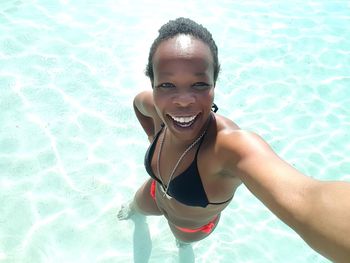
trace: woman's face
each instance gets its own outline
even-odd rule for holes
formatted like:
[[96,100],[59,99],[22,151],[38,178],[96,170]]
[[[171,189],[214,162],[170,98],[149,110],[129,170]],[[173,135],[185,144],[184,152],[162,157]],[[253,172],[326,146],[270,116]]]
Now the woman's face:
[[163,41],[158,47],[153,57],[153,66],[154,78],[153,91],[155,107],[160,117],[171,132],[178,138],[184,140],[192,140],[198,136],[206,123],[210,114],[214,96],[214,75],[213,58],[209,47],[202,41],[188,35],[178,35],[173,38]]

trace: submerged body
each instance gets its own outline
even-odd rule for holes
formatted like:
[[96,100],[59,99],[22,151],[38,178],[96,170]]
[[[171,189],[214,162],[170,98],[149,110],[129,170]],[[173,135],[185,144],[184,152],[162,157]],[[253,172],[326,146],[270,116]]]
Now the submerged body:
[[[211,111],[214,99],[214,90],[219,69],[216,46],[209,33],[197,28],[198,24],[181,18],[165,25],[163,38],[157,38],[151,48],[147,73],[151,80],[152,90],[139,93],[134,100],[135,113],[151,144],[145,158],[146,169],[151,177],[139,188],[129,209],[145,215],[163,215],[167,218],[170,228],[177,239],[187,243],[203,239],[211,233],[218,223],[221,213],[232,199],[238,186],[242,183],[277,216],[294,230],[314,249],[328,258],[338,262],[348,262],[350,255],[350,184],[343,182],[322,182],[304,175],[280,158],[263,139],[254,133],[243,131],[232,121]],[[121,220],[129,217],[130,212],[124,213],[122,209],[118,216]]]

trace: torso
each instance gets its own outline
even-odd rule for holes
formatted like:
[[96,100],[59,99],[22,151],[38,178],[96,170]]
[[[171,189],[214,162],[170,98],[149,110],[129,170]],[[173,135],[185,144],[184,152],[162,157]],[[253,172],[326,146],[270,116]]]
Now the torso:
[[[222,116],[215,114],[215,118],[210,124],[199,150],[197,158],[197,164],[199,173],[208,201],[212,203],[220,203],[231,199],[241,182],[232,172],[223,170],[222,160],[220,154],[217,150],[221,132],[225,132],[225,129],[239,129],[237,125]],[[171,223],[179,226],[191,228],[196,228],[206,224],[216,215],[217,215],[230,203],[216,204],[209,204],[205,207],[184,205],[175,199],[164,196],[164,191],[159,183],[157,183],[156,192],[156,201],[159,208]],[[176,149],[165,139],[162,151],[160,166],[162,181],[167,184],[171,173],[179,157],[182,153],[184,149]],[[196,146],[182,160],[173,176],[173,179],[180,175],[190,166],[194,159],[198,145]],[[151,161],[151,168],[154,174],[157,178],[157,158],[160,145],[160,141],[158,139]]]

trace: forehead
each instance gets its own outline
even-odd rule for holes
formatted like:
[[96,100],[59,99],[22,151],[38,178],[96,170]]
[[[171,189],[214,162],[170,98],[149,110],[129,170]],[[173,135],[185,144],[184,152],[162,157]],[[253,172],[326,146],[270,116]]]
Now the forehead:
[[169,39],[165,40],[159,44],[154,54],[153,59],[153,64],[155,65],[161,62],[167,61],[188,60],[188,61],[193,60],[200,62],[207,65],[213,64],[213,57],[209,47],[206,43],[192,36],[188,35],[181,34]]

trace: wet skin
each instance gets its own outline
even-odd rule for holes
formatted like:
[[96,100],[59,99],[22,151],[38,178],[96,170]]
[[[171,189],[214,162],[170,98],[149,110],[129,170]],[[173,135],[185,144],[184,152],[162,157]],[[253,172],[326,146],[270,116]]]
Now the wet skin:
[[[213,117],[198,156],[198,167],[205,191],[210,202],[221,202],[231,197],[241,182],[280,219],[294,230],[315,250],[335,262],[349,262],[350,254],[349,222],[350,212],[348,197],[350,193],[350,184],[346,182],[320,181],[304,175],[278,156],[268,144],[257,134],[239,129],[233,122],[222,116],[211,113]],[[164,182],[168,183],[170,173],[179,157],[187,146],[201,133],[210,115],[210,106],[214,96],[213,73],[209,48],[199,40],[174,37],[161,43],[154,56],[154,71],[155,75],[153,91],[142,92],[135,97],[134,104],[136,116],[151,141],[163,122],[168,128],[161,157],[160,176]],[[150,215],[164,215],[168,220],[170,227],[177,239],[187,242],[203,239],[208,234],[200,233],[188,234],[177,230],[174,225],[187,228],[197,228],[208,223],[213,217],[221,212],[227,205],[209,205],[205,208],[186,206],[173,199],[164,198],[159,185],[156,190],[156,203],[150,196],[151,178],[136,193],[133,205],[139,212]],[[194,158],[194,148],[185,157],[174,174],[175,177],[185,170]],[[195,122],[184,125],[179,125],[172,119],[183,120],[175,117],[186,117],[196,115]],[[156,156],[160,146],[158,141],[151,165],[154,173],[157,165]],[[199,85],[203,88],[198,90]],[[185,116],[174,116],[178,114]]]
[[[234,173],[224,168],[222,153],[218,153],[218,146],[221,134],[228,130],[237,130],[238,126],[231,121],[217,114],[211,113],[211,107],[214,97],[214,91],[215,87],[214,78],[213,58],[209,47],[201,41],[189,36],[180,35],[171,39],[162,42],[158,47],[153,58],[153,67],[154,75],[153,92],[144,92],[140,97],[148,114],[154,125],[154,135],[160,128],[160,124],[164,123],[167,129],[160,159],[160,178],[167,186],[170,175],[176,163],[183,152],[204,130],[208,126],[207,132],[199,152],[197,161],[200,176],[209,202],[223,202],[232,197],[236,189],[241,183]],[[165,197],[161,186],[157,183],[156,192],[156,202],[150,197],[150,179],[136,192],[134,205],[140,212],[150,215],[158,215],[163,214],[168,220],[171,230],[178,239],[186,242],[197,241],[209,235],[201,232],[195,233],[185,233],[176,229],[174,225],[181,227],[194,229],[205,225],[223,210],[229,204],[215,205],[209,205],[205,208],[189,206],[180,203],[173,198]],[[183,159],[174,173],[173,178],[182,173],[193,161],[197,147],[193,148]],[[157,143],[151,163],[153,172],[158,178],[157,167],[157,160],[161,140],[164,135],[164,130]],[[182,127],[177,120],[194,116],[194,120],[189,121],[189,126]]]

